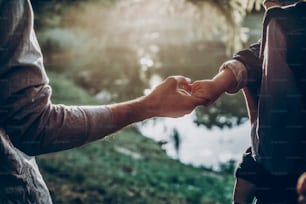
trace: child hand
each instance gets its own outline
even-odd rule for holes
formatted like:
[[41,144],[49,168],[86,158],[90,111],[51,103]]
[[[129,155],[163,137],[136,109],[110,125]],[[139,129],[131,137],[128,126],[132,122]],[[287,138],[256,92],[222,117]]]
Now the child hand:
[[219,96],[219,93],[215,90],[217,90],[215,85],[214,81],[210,80],[198,80],[191,84],[191,92],[192,96],[199,98],[202,100],[202,105],[207,106],[211,105]]

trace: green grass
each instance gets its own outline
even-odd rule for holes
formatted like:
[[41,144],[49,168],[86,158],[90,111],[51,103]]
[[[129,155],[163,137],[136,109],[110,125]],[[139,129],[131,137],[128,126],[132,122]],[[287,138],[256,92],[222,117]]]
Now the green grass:
[[231,189],[233,181],[232,175],[222,175],[207,171],[203,168],[195,168],[191,166],[185,165],[175,160],[170,159],[160,147],[153,141],[140,135],[134,128],[129,128],[103,140],[80,148],[60,153],[53,154],[40,157],[38,161],[55,203],[126,203],[141,204],[150,203],[154,204],[161,203],[177,204],[182,203],[218,203],[222,204],[226,203],[230,203]]

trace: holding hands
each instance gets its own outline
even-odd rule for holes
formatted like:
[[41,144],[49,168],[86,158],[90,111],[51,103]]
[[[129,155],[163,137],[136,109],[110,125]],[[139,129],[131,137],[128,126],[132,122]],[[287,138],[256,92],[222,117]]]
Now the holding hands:
[[[111,107],[113,111],[113,116],[119,127],[121,126],[153,117],[180,117],[190,113],[199,105],[209,106],[222,94],[236,84],[236,81],[233,74],[230,70],[225,69],[212,79],[210,80],[198,80],[193,83],[187,78],[183,76],[170,76],[156,87],[150,94],[129,102],[112,105]],[[134,113],[132,114],[124,114],[126,113]]]
[[170,76],[156,87],[150,94],[134,100],[116,104],[111,105],[110,107],[112,111],[112,117],[115,124],[115,129],[119,129],[128,125],[132,123],[141,121],[149,118],[156,117],[172,117],[174,118],[183,116],[193,111],[196,106],[201,105],[203,100],[199,97],[190,94],[192,87],[190,84],[190,79],[182,76]]
[[192,96],[193,96],[200,99],[201,101],[201,105],[208,106],[212,104],[219,96],[221,94],[217,93],[217,87],[214,81],[212,80],[198,80],[191,84],[191,90]]
[[182,76],[170,76],[160,84],[148,95],[142,98],[141,101],[145,108],[142,110],[148,110],[149,117],[180,117],[189,113],[197,106],[200,105],[209,106],[214,102],[226,91],[237,85],[232,71],[225,69],[222,71],[212,79],[206,80],[200,80],[190,83],[190,79]]
[[170,76],[160,84],[148,95],[143,98],[144,102],[148,108],[144,108],[150,111],[150,115],[153,117],[180,117],[190,113],[194,108],[202,103],[202,99],[190,94],[191,88],[190,79],[182,76]]
[[236,80],[231,70],[228,69],[224,69],[212,79],[206,80],[198,80],[191,84],[191,92],[194,97],[201,99],[201,105],[208,106],[215,102],[223,93],[232,89],[236,86]]

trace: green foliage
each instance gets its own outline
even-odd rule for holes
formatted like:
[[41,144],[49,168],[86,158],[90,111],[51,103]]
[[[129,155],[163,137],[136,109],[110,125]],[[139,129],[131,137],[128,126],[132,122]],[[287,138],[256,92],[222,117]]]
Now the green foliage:
[[151,203],[157,204],[161,203],[174,204],[219,204],[230,203],[233,182],[232,173],[228,174],[220,174],[186,165],[180,163],[167,157],[163,150],[153,141],[143,137],[134,128],[130,128],[102,141],[62,153],[48,155],[39,158],[38,163],[49,187],[55,203],[59,204],[64,203],[68,203],[72,204],[79,203],[110,203],[123,204],[127,203],[144,204]]
[[196,4],[200,9],[204,5],[208,3],[213,5],[218,11],[221,16],[223,16],[226,21],[227,26],[233,28],[228,31],[229,38],[226,43],[228,49],[227,53],[230,54],[240,49],[241,49],[243,41],[242,42],[243,36],[242,38],[243,33],[241,29],[241,24],[243,20],[247,13],[256,10],[260,10],[261,6],[262,0],[185,0]]
[[235,10],[239,11],[242,14],[240,15],[245,15],[247,11],[248,12],[249,12],[255,9],[258,10],[259,10],[263,1],[264,0],[186,0],[188,1],[197,4],[205,2],[210,2],[216,4],[220,9],[220,10],[225,12],[226,13],[230,13],[234,11]]
[[65,20],[63,16],[66,11],[68,7],[81,7],[85,4],[89,2],[97,2],[101,5],[105,7],[108,7],[121,0],[33,0],[35,1],[31,1],[31,3],[35,12],[35,20],[36,18],[35,24],[38,29],[44,29],[50,27],[56,27],[61,26],[65,24]]
[[50,79],[50,86],[51,84],[53,90],[52,92],[52,96],[51,100],[55,103],[61,103],[69,105],[88,104],[97,104],[97,101],[84,90],[81,88],[76,86],[73,82],[63,75],[50,72],[48,72],[48,75]]

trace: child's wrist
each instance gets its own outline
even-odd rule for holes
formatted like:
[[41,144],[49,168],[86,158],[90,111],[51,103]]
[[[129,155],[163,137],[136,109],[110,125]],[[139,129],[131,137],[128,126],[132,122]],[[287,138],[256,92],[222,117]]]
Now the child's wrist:
[[231,90],[236,87],[237,82],[234,75],[230,69],[224,69],[213,79],[215,87],[216,87],[216,91],[221,94],[225,92],[227,92]]

